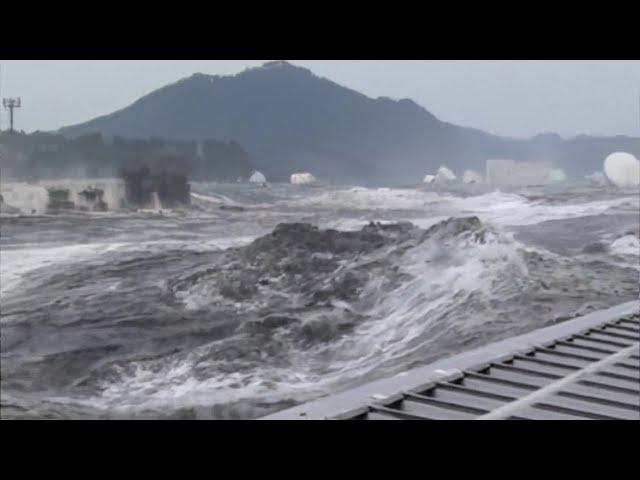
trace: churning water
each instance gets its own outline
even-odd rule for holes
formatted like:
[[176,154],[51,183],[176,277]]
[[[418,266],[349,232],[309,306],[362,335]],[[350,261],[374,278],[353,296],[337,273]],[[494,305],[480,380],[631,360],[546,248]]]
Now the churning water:
[[414,367],[442,357],[639,297],[639,192],[603,188],[525,189],[509,192],[427,190],[423,188],[355,188],[195,184],[194,206],[165,214],[135,213],[5,216],[0,219],[1,377],[1,414],[5,418],[252,418]]

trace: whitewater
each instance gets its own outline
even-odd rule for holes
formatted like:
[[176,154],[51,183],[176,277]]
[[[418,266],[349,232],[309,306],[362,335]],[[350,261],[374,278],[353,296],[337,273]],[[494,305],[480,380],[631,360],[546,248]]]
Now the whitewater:
[[253,418],[419,366],[450,355],[640,297],[640,196],[637,190],[581,185],[492,191],[478,186],[376,188],[311,185],[194,183],[192,205],[158,215],[151,212],[120,212],[47,215],[33,207],[38,191],[13,188],[9,200],[19,204],[22,197],[29,211],[0,216],[1,418],[151,418],[224,419]]

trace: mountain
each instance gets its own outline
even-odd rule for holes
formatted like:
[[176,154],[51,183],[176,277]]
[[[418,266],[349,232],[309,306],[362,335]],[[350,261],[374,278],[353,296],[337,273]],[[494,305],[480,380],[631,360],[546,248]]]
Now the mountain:
[[549,160],[575,177],[601,169],[603,160],[612,151],[623,150],[640,155],[640,139],[627,137],[581,137],[565,140],[554,134],[541,135],[529,140],[505,138],[443,122],[411,100],[373,99],[285,62],[270,62],[260,67],[249,69],[232,76],[211,76],[198,73],[152,92],[120,111],[78,125],[61,128],[62,135],[74,137],[91,133],[132,138],[156,137],[183,140],[199,140],[209,138],[237,142],[249,152],[251,164],[272,180],[285,180],[295,171],[309,171],[319,178],[336,182],[417,182],[427,173],[434,173],[440,165],[447,165],[458,173],[468,168],[484,171],[487,158],[511,158],[517,160]]

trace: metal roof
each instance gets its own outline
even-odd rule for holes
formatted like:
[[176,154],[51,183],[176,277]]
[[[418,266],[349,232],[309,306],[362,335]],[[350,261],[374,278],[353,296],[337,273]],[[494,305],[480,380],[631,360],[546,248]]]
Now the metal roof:
[[553,419],[572,420],[589,419],[640,420],[640,302],[634,301],[499,342],[382,380],[270,415],[263,419],[346,419],[353,420],[448,419]]

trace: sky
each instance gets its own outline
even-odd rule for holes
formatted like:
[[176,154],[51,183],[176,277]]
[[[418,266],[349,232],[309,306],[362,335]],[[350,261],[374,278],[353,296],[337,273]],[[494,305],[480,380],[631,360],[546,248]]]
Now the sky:
[[[522,138],[550,132],[569,137],[581,134],[640,136],[640,61],[505,61],[303,60],[288,60],[293,64],[308,68],[316,74],[371,97],[410,98],[442,120],[459,125],[478,128],[499,135]],[[22,97],[22,106],[15,114],[16,129],[28,131],[51,130],[89,120],[125,107],[151,91],[197,72],[221,75],[235,74],[249,67],[261,65],[265,60],[119,61],[115,60],[39,61],[0,60],[2,72],[1,97]],[[3,109],[0,119],[0,129],[8,128],[8,114]]]

